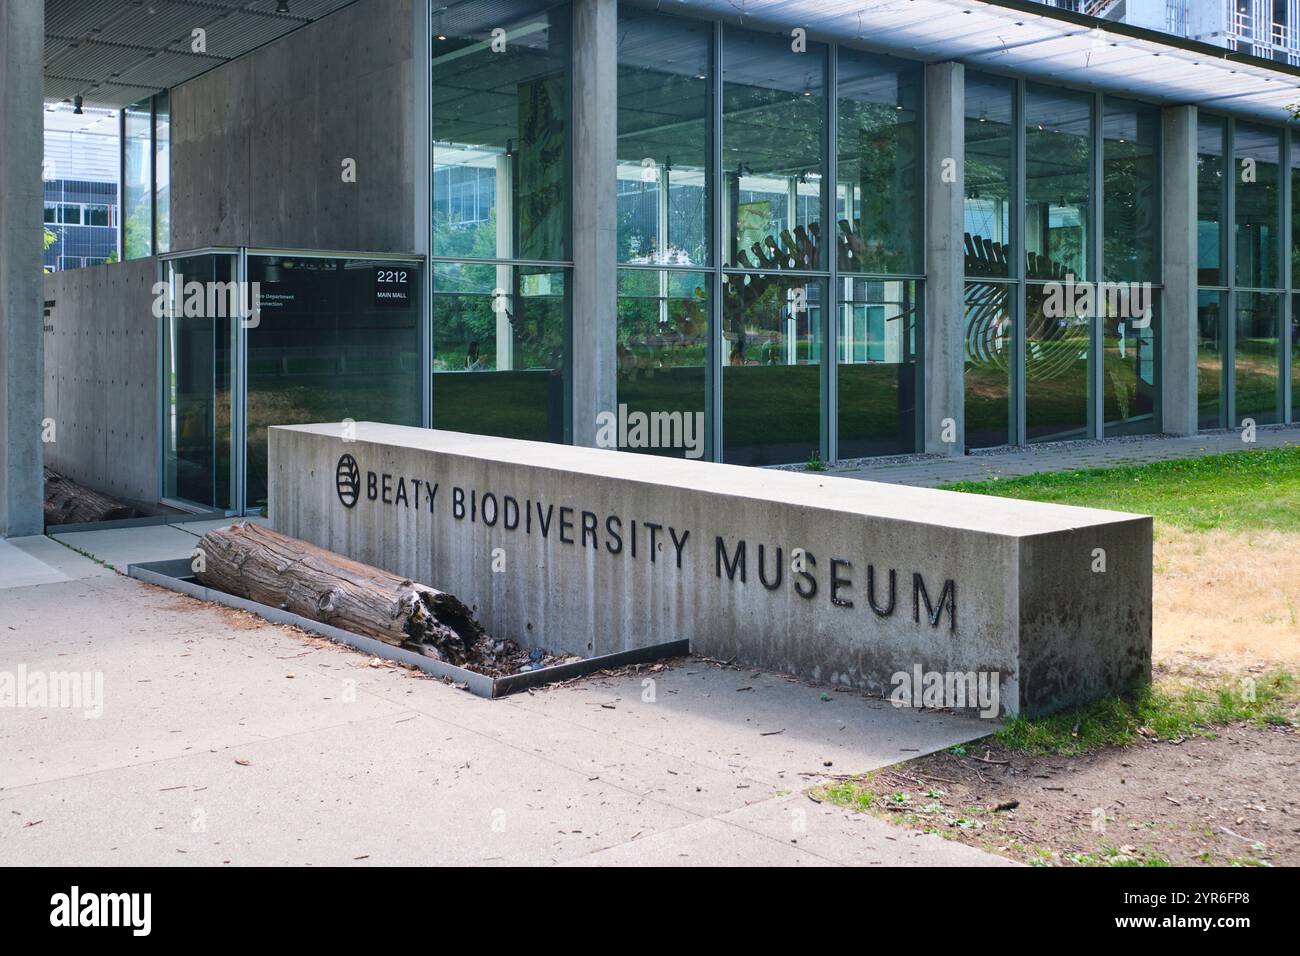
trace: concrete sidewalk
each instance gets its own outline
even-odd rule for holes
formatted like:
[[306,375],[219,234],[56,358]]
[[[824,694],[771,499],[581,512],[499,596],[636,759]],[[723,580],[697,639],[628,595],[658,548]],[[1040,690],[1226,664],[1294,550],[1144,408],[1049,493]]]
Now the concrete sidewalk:
[[0,671],[102,673],[102,717],[87,717],[81,708],[24,707],[2,713],[0,735],[0,865],[489,864],[547,864],[998,865],[1004,859],[812,801],[802,793],[819,775],[865,771],[986,734],[990,727],[977,720],[900,710],[858,695],[687,659],[654,672],[624,673],[490,701],[261,620],[132,581],[51,541],[33,538],[9,543],[66,579],[0,589]]

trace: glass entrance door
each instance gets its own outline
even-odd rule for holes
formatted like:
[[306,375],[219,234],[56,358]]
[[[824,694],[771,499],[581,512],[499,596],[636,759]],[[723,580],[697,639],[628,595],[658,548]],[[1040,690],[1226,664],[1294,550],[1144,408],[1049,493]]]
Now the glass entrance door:
[[154,308],[164,322],[163,369],[164,498],[199,509],[224,513],[234,510],[233,383],[234,359],[239,322],[236,298],[237,254],[218,252],[194,254],[164,261],[162,301]]

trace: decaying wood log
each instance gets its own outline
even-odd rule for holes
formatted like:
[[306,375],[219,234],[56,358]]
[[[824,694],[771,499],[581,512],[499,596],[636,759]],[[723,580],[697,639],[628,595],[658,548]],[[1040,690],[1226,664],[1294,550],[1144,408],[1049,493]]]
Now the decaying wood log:
[[208,532],[199,543],[202,570],[197,572],[198,580],[206,586],[398,646],[407,647],[459,666],[480,655],[484,635],[471,610],[453,595],[349,559],[253,523],[240,521],[229,527]]
[[117,500],[84,487],[46,467],[45,472],[44,519],[47,526],[125,519],[138,516],[136,509]]

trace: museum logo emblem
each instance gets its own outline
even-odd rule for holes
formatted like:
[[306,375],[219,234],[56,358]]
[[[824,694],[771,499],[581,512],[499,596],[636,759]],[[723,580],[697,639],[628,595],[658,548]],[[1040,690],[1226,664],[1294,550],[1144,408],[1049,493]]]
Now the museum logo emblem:
[[347,508],[353,508],[358,501],[360,489],[360,470],[357,462],[351,454],[345,454],[340,457],[336,470],[336,490],[341,503]]

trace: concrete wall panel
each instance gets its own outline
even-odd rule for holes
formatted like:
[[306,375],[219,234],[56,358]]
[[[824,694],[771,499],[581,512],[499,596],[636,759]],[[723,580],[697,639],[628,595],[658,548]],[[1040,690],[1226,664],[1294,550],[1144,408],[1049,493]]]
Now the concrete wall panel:
[[[423,245],[415,234],[418,221],[413,158],[417,155],[414,78],[413,0],[365,0],[172,90],[172,249],[183,250],[218,245],[407,253]],[[342,182],[342,159],[357,160],[356,183]]]
[[44,296],[49,306],[45,335],[45,414],[55,422],[55,441],[45,446],[46,465],[77,482],[123,500],[153,504],[159,499],[158,463],[160,459],[158,366],[160,321],[153,316],[153,285],[158,279],[158,260],[150,258],[45,275]]

